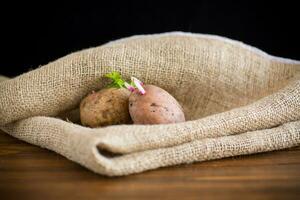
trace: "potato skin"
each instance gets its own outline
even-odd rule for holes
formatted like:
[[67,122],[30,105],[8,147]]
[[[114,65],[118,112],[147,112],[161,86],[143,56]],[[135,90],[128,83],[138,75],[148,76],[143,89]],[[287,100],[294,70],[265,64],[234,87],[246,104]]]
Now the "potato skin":
[[124,88],[107,88],[90,94],[81,101],[80,106],[80,117],[82,125],[93,127],[105,126],[109,125],[130,123],[131,121],[128,108],[128,99],[130,95],[130,91]]
[[185,117],[182,108],[175,98],[166,91],[156,86],[152,85],[146,85],[142,87],[144,87],[146,94],[142,95],[135,91],[130,95],[129,100],[129,109],[130,115],[135,125],[136,124],[165,124],[183,122],[185,121]]

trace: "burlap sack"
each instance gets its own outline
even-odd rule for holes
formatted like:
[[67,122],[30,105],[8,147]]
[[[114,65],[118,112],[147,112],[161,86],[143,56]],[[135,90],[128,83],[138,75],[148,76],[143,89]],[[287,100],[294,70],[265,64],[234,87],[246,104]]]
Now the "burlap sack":
[[[257,49],[235,41],[221,37],[208,35],[175,32],[170,33],[142,36],[136,36],[111,42],[101,46],[73,53],[37,69],[0,83],[0,128],[15,137],[28,142],[54,151],[86,167],[94,172],[110,176],[126,175],[166,166],[220,158],[275,150],[292,147],[300,144],[300,62],[271,56]],[[119,71],[126,79],[133,75],[150,84],[155,84],[169,91],[182,105],[188,121],[184,123],[165,125],[119,125],[92,129],[58,118],[70,115],[69,111],[77,108],[81,99],[91,91],[102,88],[107,82],[101,76],[112,71]],[[76,110],[71,112],[76,122]]]

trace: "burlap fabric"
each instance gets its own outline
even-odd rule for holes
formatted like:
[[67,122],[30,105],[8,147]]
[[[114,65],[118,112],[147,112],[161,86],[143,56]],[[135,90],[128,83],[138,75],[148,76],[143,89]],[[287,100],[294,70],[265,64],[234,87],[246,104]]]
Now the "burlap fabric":
[[[110,176],[126,175],[166,166],[221,158],[238,155],[270,151],[296,146],[300,144],[300,62],[271,56],[257,49],[235,41],[216,36],[175,32],[170,33],[142,36],[136,36],[111,42],[101,46],[73,53],[30,72],[0,83],[0,125],[2,130],[17,138],[54,151],[86,167],[94,172]],[[106,80],[102,78],[103,74],[118,70],[126,79],[133,75],[150,84],[155,84],[169,91],[182,105],[188,121],[183,123],[164,125],[119,125],[92,129],[65,120],[66,115],[76,122],[77,111],[68,112],[77,108],[81,99],[90,92],[104,87]]]

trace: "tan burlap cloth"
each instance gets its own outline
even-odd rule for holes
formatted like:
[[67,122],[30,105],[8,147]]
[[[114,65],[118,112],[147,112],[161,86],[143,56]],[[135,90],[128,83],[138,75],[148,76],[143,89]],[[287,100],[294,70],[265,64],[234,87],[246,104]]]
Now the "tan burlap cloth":
[[[126,175],[166,166],[221,158],[238,155],[270,151],[292,147],[300,144],[300,62],[271,56],[257,49],[236,41],[216,36],[175,32],[170,33],[142,36],[136,36],[111,42],[101,46],[73,53],[30,72],[0,83],[0,128],[14,137],[54,151],[76,162],[97,173],[112,176]],[[76,124],[76,109],[81,99],[93,90],[101,89],[107,82],[102,76],[111,71],[119,71],[126,79],[133,75],[150,84],[155,84],[170,92],[182,104],[188,122],[166,125],[118,125],[92,129]],[[66,121],[66,116],[75,122]]]

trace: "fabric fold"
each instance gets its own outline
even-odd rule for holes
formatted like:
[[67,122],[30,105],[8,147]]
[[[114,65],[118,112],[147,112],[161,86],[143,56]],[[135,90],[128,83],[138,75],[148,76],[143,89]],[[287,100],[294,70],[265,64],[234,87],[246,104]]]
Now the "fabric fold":
[[[35,117],[30,119],[22,120],[16,124],[6,127],[3,130],[20,139],[28,142],[56,152],[88,168],[94,172],[110,176],[121,176],[167,166],[215,159],[233,156],[264,152],[298,146],[300,143],[300,120],[286,123],[273,128],[246,132],[240,134],[216,137],[214,138],[205,138],[167,147],[162,146],[151,149],[140,149],[140,151],[129,153],[114,154],[108,145],[105,150],[111,154],[107,157],[107,153],[102,154],[101,144],[105,137],[102,137],[108,133],[104,130],[95,134],[93,129],[86,128],[70,123],[66,126],[62,120],[58,119],[42,117]],[[28,134],[36,134],[35,138],[28,139]]]

